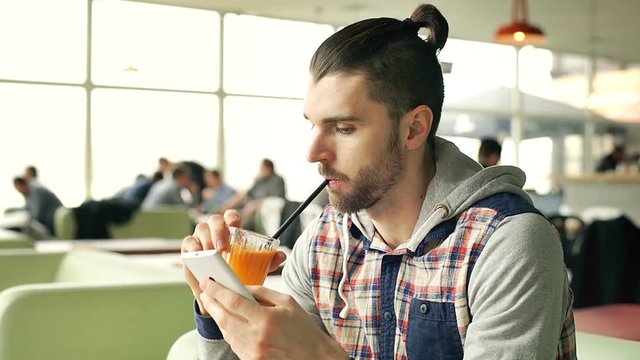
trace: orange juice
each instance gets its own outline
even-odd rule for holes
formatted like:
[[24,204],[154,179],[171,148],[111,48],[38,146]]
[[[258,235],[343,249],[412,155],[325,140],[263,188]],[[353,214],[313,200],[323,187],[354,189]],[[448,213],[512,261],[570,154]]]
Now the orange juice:
[[269,266],[276,252],[276,251],[254,249],[248,248],[244,242],[240,241],[234,241],[231,245],[230,252],[227,259],[228,264],[234,271],[241,281],[246,285],[263,285],[269,270]]

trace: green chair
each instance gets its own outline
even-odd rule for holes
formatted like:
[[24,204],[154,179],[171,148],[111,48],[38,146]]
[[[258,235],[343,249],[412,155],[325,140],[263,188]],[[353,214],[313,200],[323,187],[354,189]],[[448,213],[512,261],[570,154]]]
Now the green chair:
[[38,253],[32,250],[0,250],[0,318],[0,360],[59,359],[93,359],[97,360],[118,359],[160,359],[165,357],[174,341],[186,331],[193,328],[193,296],[182,278],[182,269],[143,264],[121,255],[91,251],[75,251],[67,253]]
[[[640,358],[640,342],[637,342],[578,332],[576,336],[578,360],[600,360],[605,359],[628,360],[636,360]],[[199,336],[194,329],[182,335],[173,345],[168,353],[167,360],[197,360],[197,337]]]
[[178,338],[172,346],[167,357],[167,360],[198,360],[198,355],[197,351],[198,347],[198,334],[196,330],[191,330]]
[[[185,207],[166,207],[162,208],[137,210],[128,223],[109,226],[111,237],[115,239],[152,238],[181,239],[186,235],[193,232],[194,225]],[[58,239],[69,240],[75,237],[77,227],[75,218],[71,208],[60,207],[54,215],[55,231],[55,237]]]
[[30,248],[34,247],[33,241],[27,236],[18,232],[4,229],[0,229],[0,249],[11,249]]

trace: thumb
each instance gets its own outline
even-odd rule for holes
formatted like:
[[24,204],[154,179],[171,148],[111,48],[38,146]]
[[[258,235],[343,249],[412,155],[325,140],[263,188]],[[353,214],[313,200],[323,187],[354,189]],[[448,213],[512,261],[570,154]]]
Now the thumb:
[[270,265],[269,272],[271,273],[278,269],[282,263],[286,260],[286,255],[285,253],[281,251],[277,251],[272,260]]
[[290,301],[294,301],[292,297],[286,294],[267,288],[263,286],[247,286],[248,290],[261,305],[270,306],[284,306],[290,303]]

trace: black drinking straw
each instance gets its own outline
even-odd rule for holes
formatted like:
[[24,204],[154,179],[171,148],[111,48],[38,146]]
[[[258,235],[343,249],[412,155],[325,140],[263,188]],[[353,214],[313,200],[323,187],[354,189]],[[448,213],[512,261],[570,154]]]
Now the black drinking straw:
[[329,182],[329,180],[324,180],[314,191],[287,219],[277,230],[272,237],[276,239],[282,234],[299,215],[315,198],[326,186]]

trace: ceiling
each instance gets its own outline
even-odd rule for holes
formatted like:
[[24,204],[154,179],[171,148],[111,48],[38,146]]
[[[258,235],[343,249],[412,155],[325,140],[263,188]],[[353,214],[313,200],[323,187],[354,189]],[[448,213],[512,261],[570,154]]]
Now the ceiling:
[[[640,42],[637,37],[640,32],[640,0],[529,0],[529,22],[542,28],[550,39],[543,47],[562,52],[597,56],[625,63],[640,63]],[[138,0],[138,1],[230,12],[341,25],[345,25],[365,18],[386,16],[405,19],[421,1],[397,0],[393,1],[389,0]],[[448,20],[450,27],[450,37],[478,41],[493,41],[493,36],[497,28],[510,22],[511,12],[511,0],[433,0],[432,3],[437,6]]]

